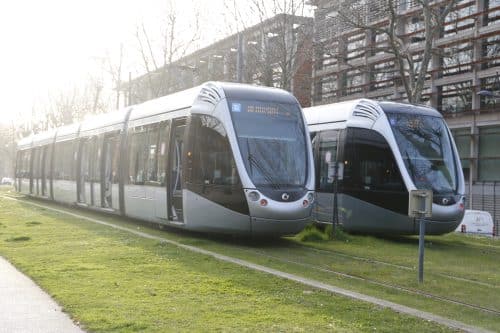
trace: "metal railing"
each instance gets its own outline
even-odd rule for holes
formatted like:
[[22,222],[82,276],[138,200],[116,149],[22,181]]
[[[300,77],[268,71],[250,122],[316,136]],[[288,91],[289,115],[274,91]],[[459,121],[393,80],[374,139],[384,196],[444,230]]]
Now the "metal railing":
[[468,193],[469,187],[467,183],[466,190],[467,201],[466,205],[467,209],[480,210],[489,212],[492,217],[495,229],[495,235],[499,237],[500,231],[500,181],[493,181],[489,182],[483,181],[475,181],[472,186],[472,193]]

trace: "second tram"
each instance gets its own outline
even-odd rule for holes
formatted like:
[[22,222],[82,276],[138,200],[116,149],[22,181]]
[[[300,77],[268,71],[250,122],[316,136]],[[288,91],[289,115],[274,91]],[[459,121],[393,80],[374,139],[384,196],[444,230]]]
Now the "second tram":
[[313,215],[320,222],[331,223],[333,216],[334,186],[336,180],[339,220],[347,231],[392,234],[418,234],[418,223],[408,217],[409,190],[428,189],[433,191],[432,217],[426,220],[426,234],[441,234],[453,231],[460,223],[464,214],[464,180],[459,157],[451,134],[441,114],[432,108],[407,104],[361,99],[339,103],[319,106],[303,109],[311,133],[315,158],[317,202]]

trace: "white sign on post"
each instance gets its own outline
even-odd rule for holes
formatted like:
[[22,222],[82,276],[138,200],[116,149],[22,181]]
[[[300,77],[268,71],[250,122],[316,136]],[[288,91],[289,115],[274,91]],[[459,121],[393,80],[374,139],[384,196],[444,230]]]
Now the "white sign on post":
[[409,200],[408,217],[432,217],[432,208],[433,194],[432,190],[411,190],[409,193]]
[[408,213],[409,217],[416,218],[419,222],[419,256],[418,275],[418,279],[419,283],[423,283],[424,254],[425,221],[424,217],[432,217],[432,208],[433,194],[432,190],[411,190],[409,193],[409,204]]

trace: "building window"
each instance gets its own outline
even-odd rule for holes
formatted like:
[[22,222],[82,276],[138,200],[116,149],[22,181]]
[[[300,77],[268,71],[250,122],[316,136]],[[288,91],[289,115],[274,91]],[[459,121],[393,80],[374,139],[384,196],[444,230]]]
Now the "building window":
[[370,90],[376,90],[388,88],[394,86],[394,75],[395,71],[394,65],[395,67],[394,61],[385,62],[376,64],[372,66],[372,79]]
[[444,37],[454,35],[461,32],[465,31],[470,30],[474,27],[475,23],[475,19],[474,15],[476,11],[476,6],[474,1],[466,0],[462,0],[457,3],[454,11],[453,11],[445,18]]
[[473,55],[472,44],[469,42],[447,47],[443,49],[442,70],[442,76],[454,75],[466,72],[470,72],[472,69],[472,63]]
[[491,25],[497,23],[495,22],[500,21],[500,0],[486,0],[485,3],[485,10],[487,10],[487,25]]
[[347,38],[347,62],[352,61],[356,59],[364,57],[366,49],[365,47],[366,41],[365,37],[366,38],[364,33],[360,34],[358,34]]
[[498,144],[500,141],[500,126],[493,127],[484,127],[479,129],[479,155],[478,160],[479,180],[484,181],[496,181],[500,180],[500,173],[497,171],[500,170],[500,145]]
[[[480,90],[487,90],[492,92],[495,94],[500,94],[500,77],[496,76],[484,78],[480,80]],[[487,96],[480,95],[480,106],[481,110],[489,111],[493,111],[497,110],[500,102],[499,98]]]
[[363,72],[359,69],[354,69],[346,72],[345,83],[346,81],[346,94],[349,95],[362,92],[363,90]]
[[482,64],[483,69],[499,66],[500,64],[500,35],[495,35],[497,36],[492,36],[485,39],[483,43],[483,66]]
[[420,16],[414,16],[407,20],[405,26],[405,33],[408,38],[407,41],[410,45],[419,43],[425,40],[425,30],[423,18]]
[[465,179],[468,180],[469,176],[470,164],[470,151],[471,141],[470,128],[463,128],[459,129],[452,129],[452,133],[460,158],[462,168]]
[[322,77],[320,81],[319,80],[318,95],[319,93],[318,100],[321,101],[327,101],[337,97],[337,91],[338,87],[337,82],[337,76],[335,75],[330,75],[328,76]]
[[471,81],[464,81],[438,87],[438,106],[440,110],[444,113],[457,113],[466,111],[471,109],[472,103],[472,86]]

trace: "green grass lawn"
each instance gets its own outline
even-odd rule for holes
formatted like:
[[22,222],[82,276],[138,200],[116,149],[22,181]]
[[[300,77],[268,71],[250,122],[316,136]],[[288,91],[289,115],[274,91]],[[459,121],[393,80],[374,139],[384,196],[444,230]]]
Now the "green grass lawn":
[[[17,202],[0,198],[0,254],[32,278],[61,304],[66,312],[86,329],[94,332],[235,331],[310,332],[331,331],[351,332],[364,331],[408,332],[423,331],[448,331],[444,327],[364,303],[310,289],[301,285],[216,260],[210,257],[189,252],[167,244],[139,237],[129,233]],[[205,242],[192,236],[187,242]],[[133,225],[143,231],[147,228],[142,225]],[[150,230],[168,237],[166,232]],[[183,238],[184,234],[172,234],[176,238]],[[113,217],[101,217],[101,219],[119,220]]]
[[[498,250],[498,240],[471,237],[462,235],[451,234],[443,236],[427,237],[424,281],[423,285],[417,282],[418,242],[417,237],[387,238],[357,235],[347,235],[344,240],[326,241],[302,243],[295,238],[273,242],[242,242],[227,240],[215,242],[202,238],[191,241],[198,246],[285,271],[395,302],[466,323],[500,332],[500,316],[496,313],[489,313],[468,307],[346,277],[330,272],[334,271],[414,290],[429,293],[459,301],[500,311],[500,254]],[[376,260],[396,265],[403,265],[403,268],[380,264]],[[322,251],[311,251],[312,247]]]

